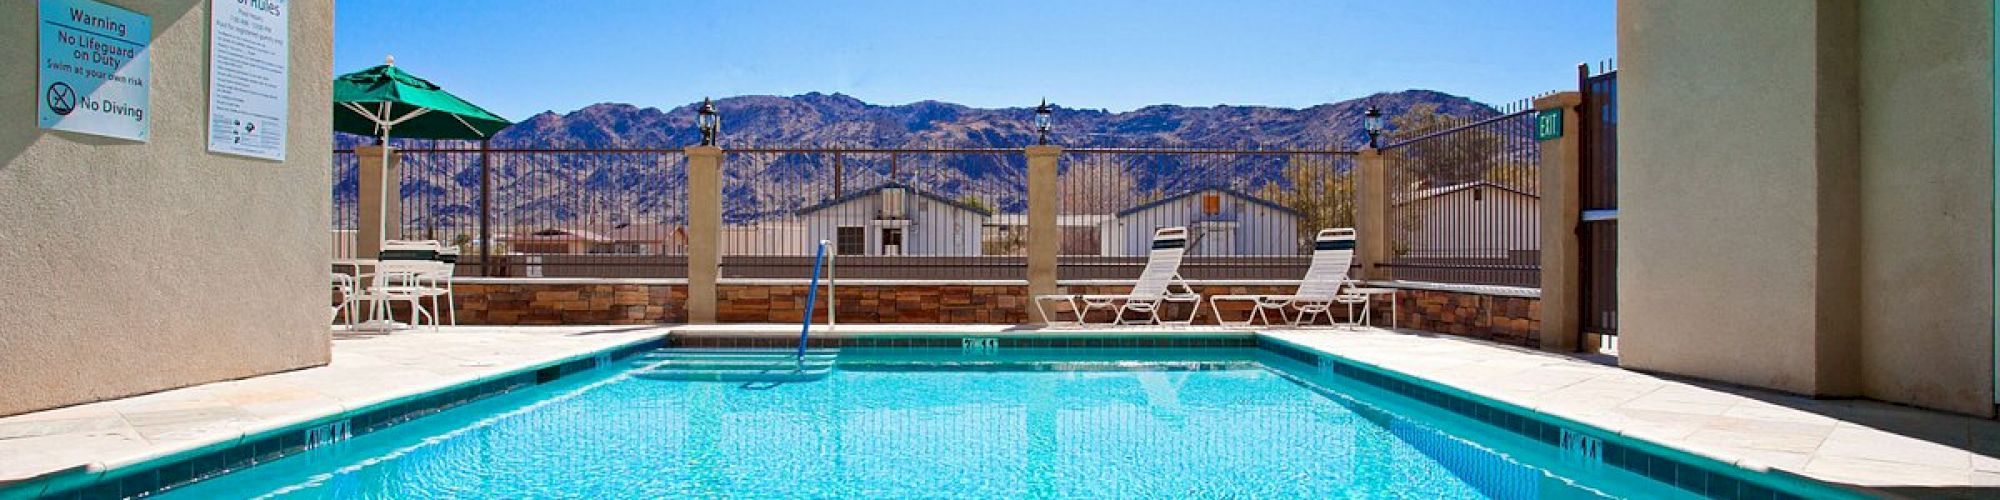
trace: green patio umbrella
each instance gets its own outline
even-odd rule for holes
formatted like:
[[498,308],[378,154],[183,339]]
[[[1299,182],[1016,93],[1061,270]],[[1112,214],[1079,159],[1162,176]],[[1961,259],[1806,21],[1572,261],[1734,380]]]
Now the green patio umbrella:
[[[376,137],[385,144],[390,137],[441,140],[484,140],[510,125],[509,121],[444,91],[437,85],[396,68],[392,56],[382,65],[338,76],[333,84],[334,129],[339,132]],[[387,216],[379,223],[378,234],[387,237]],[[388,183],[383,182],[381,196],[386,206]],[[383,149],[382,166],[388,164],[388,149]]]

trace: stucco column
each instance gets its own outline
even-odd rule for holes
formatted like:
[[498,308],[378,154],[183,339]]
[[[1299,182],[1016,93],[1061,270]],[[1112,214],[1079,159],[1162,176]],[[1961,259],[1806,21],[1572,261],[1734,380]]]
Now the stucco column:
[[[374,258],[379,255],[380,245],[384,239],[400,239],[400,154],[393,147],[381,146],[365,146],[355,148],[355,153],[359,160],[358,179],[358,193],[359,215],[354,254],[355,258]],[[386,176],[383,161],[383,149],[389,150]],[[388,183],[386,201],[383,196],[385,178]],[[389,217],[386,225],[383,219],[385,213]],[[387,235],[383,234],[383,227],[387,227]]]
[[[1026,147],[1025,151],[1028,161],[1028,210],[1027,271],[1030,296],[1057,293],[1057,257],[1060,237],[1057,225],[1059,197],[1057,191],[1057,162],[1062,149],[1058,146],[1039,145]],[[1046,322],[1031,301],[1026,306],[1031,321],[1042,323]]]
[[688,235],[688,321],[692,324],[711,324],[716,322],[717,296],[717,280],[719,276],[719,247],[721,219],[721,193],[720,170],[723,150],[715,146],[693,146],[684,150],[687,157]]
[[1379,150],[1369,147],[1359,153],[1356,170],[1356,245],[1361,277],[1370,280],[1393,280],[1392,268],[1378,266],[1390,262],[1393,257],[1393,239],[1390,233],[1391,206],[1386,160]]
[[1559,137],[1539,141],[1540,249],[1541,282],[1540,345],[1543,350],[1558,352],[1575,352],[1579,346],[1581,317],[1580,243],[1577,232],[1581,217],[1580,180],[1581,141],[1579,136],[1581,93],[1563,92],[1535,99],[1536,110],[1560,110],[1562,131]]

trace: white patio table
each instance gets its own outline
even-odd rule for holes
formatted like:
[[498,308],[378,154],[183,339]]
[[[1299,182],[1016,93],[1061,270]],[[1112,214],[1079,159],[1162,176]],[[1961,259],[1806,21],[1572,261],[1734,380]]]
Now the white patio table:
[[[369,320],[358,325],[354,325],[352,329],[364,331],[387,332],[410,328],[408,324],[395,321],[391,314],[388,301],[382,300],[370,300],[370,311]],[[362,268],[368,268],[372,269],[380,265],[380,259],[340,259],[332,261],[334,267],[347,267],[352,269],[352,275],[356,277],[356,290],[364,290],[372,285],[371,280],[361,279],[368,274],[362,272]],[[365,300],[369,295],[363,294]]]

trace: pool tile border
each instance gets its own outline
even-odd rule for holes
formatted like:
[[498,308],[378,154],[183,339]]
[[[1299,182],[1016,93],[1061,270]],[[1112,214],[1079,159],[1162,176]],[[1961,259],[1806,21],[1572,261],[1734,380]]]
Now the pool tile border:
[[[1265,336],[1258,336],[1257,347],[1281,356],[1441,409],[1559,448],[1565,448],[1565,434],[1597,440],[1601,463],[1709,498],[1764,500],[1802,500],[1809,497],[1789,492],[1787,488],[1807,488],[1830,494],[1843,494],[1860,497],[1858,492],[1800,477],[1763,474],[1710,459],[1713,464],[1698,464],[1670,457],[1637,444],[1633,439],[1582,424],[1549,422],[1540,417],[1474,396],[1462,396],[1442,389],[1434,383],[1413,382],[1412,377]],[[1690,454],[1693,460],[1705,460]]]
[[[591,370],[666,345],[665,338],[655,338],[632,343],[572,359],[541,366],[527,368],[447,389],[421,393],[381,403],[359,411],[343,413],[264,432],[240,440],[237,444],[178,454],[153,463],[106,471],[102,477],[88,484],[34,496],[45,499],[107,499],[146,496],[307,451],[325,443],[308,442],[307,434],[334,424],[339,433],[326,442],[343,440],[383,430],[418,418]],[[30,482],[16,487],[31,488],[40,486]]]
[[[970,333],[961,335],[939,336],[934,335],[914,336],[880,335],[808,338],[808,348],[962,348],[966,339],[994,339],[1000,348],[1144,348],[1167,347],[1257,347],[1259,341],[1254,335],[1191,336],[1183,334],[1164,334],[1154,337],[1093,337],[1086,334],[1049,334],[1045,337],[1005,336]],[[689,336],[669,335],[666,346],[677,348],[792,348],[797,346],[797,337],[751,336],[719,336],[715,335]]]

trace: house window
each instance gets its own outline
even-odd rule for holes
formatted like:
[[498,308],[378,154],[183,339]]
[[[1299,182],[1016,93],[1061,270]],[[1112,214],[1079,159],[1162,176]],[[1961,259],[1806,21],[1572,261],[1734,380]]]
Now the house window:
[[903,255],[903,228],[882,228],[880,241],[881,245],[881,255]]
[[1201,199],[1202,214],[1207,215],[1216,215],[1220,213],[1221,204],[1219,194],[1204,194]]
[[837,229],[836,240],[836,254],[841,255],[863,255],[865,251],[865,233],[863,227],[855,226],[844,226]]

